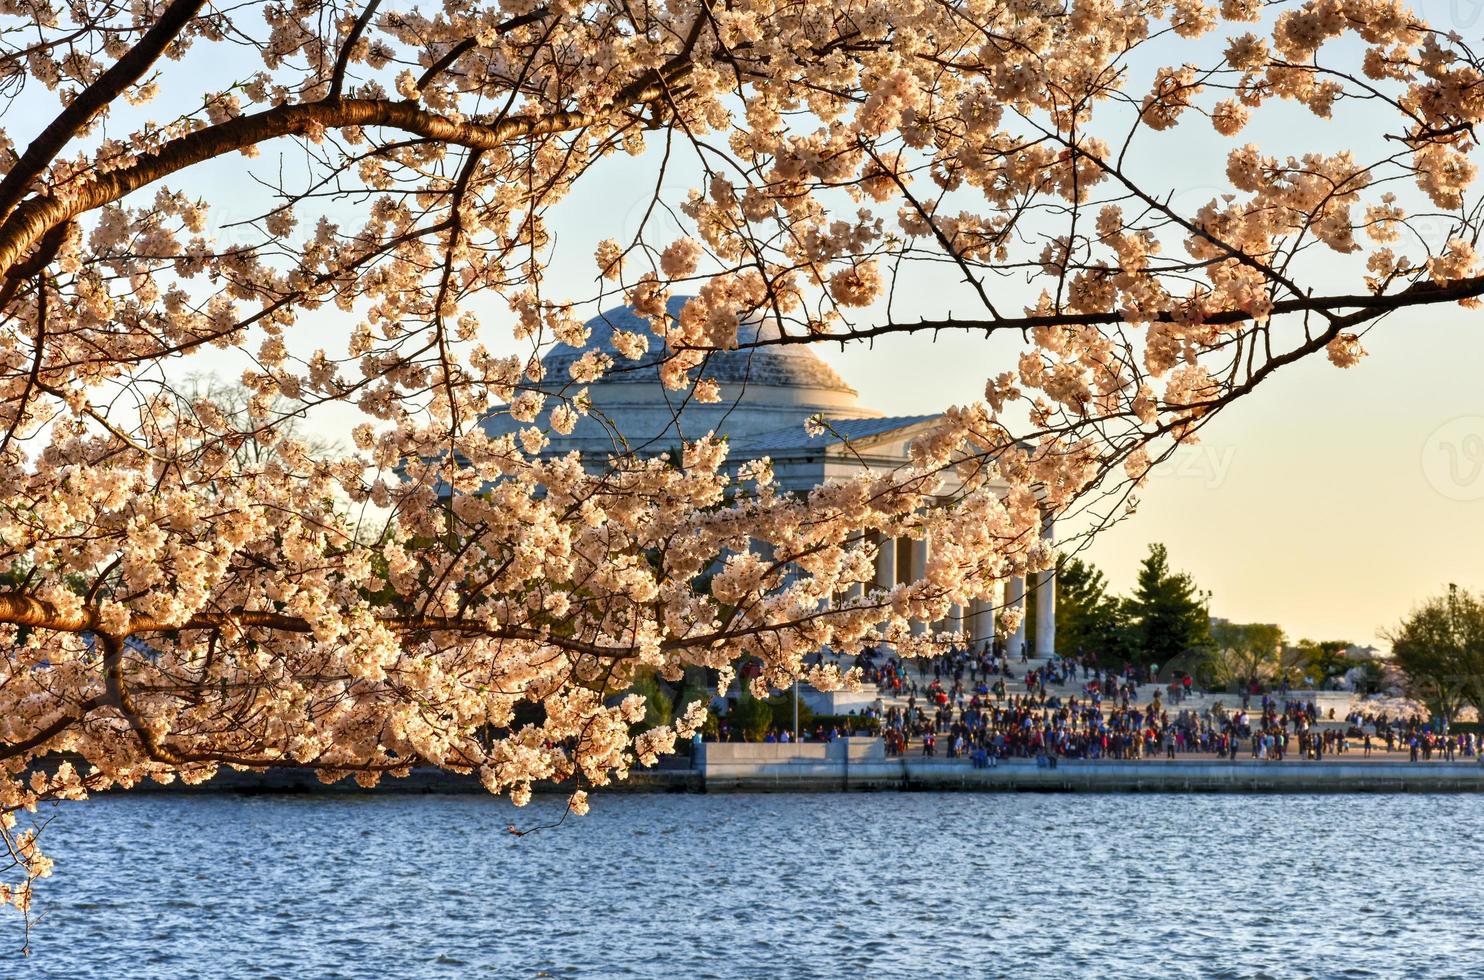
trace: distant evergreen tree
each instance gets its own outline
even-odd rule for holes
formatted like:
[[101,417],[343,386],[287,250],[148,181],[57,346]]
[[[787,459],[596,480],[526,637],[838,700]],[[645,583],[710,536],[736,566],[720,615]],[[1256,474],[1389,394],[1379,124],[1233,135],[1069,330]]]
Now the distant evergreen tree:
[[1056,576],[1057,600],[1057,637],[1059,650],[1070,655],[1097,655],[1101,660],[1122,659],[1126,656],[1127,636],[1123,599],[1108,594],[1106,580],[1102,572],[1093,565],[1074,557],[1063,558]]
[[1140,568],[1133,597],[1127,602],[1135,648],[1131,655],[1142,662],[1163,665],[1180,655],[1209,645],[1211,641],[1209,617],[1204,597],[1188,573],[1170,571],[1167,550],[1163,544],[1155,543]]

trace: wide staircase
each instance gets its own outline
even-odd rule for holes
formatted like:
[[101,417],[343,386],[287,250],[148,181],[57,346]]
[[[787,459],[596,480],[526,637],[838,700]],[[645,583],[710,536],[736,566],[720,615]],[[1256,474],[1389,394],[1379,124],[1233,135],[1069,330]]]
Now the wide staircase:
[[[1172,696],[1166,682],[1138,684],[1133,702],[1143,709],[1157,698],[1161,706],[1173,718],[1179,711],[1188,710],[1202,716],[1219,705],[1230,712],[1242,708],[1242,695],[1228,692],[1205,693],[1193,690],[1190,695]],[[1319,714],[1319,727],[1346,728],[1345,717],[1355,708],[1354,696],[1347,692],[1323,691],[1290,691],[1285,700],[1296,702],[1315,701]],[[1008,666],[1014,677],[1004,679],[1006,698],[1021,697],[1031,693],[1025,681],[1030,672],[1039,672],[1051,662],[1051,658],[1031,657],[1025,663],[1013,657]],[[1065,700],[1074,697],[1081,701],[1088,697],[1084,689],[1088,677],[1079,670],[1077,676],[1064,682],[1048,682],[1045,687],[1047,695]],[[925,662],[908,662],[907,675],[918,683],[918,704],[926,706],[924,691],[934,680],[931,663]],[[883,705],[906,706],[908,697],[882,694]],[[1261,695],[1255,695],[1249,698],[1249,711],[1255,713],[1260,709]],[[943,680],[944,688],[952,688],[952,678],[946,675]],[[1104,711],[1111,700],[1105,692]],[[1275,694],[1280,705],[1286,698]]]

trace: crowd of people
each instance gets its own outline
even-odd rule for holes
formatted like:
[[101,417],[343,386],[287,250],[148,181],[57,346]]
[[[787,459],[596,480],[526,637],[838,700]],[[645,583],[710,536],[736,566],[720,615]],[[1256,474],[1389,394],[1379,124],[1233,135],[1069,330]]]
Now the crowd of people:
[[[1315,702],[1260,693],[1245,693],[1231,709],[1217,702],[1200,710],[1180,706],[1195,693],[1188,673],[1166,681],[1141,705],[1138,688],[1155,680],[1154,669],[1131,664],[1109,669],[1090,659],[1059,657],[1033,667],[1023,653],[1016,665],[1001,647],[986,645],[977,649],[954,649],[932,660],[906,661],[871,650],[857,664],[884,697],[877,710],[888,753],[968,758],[977,766],[994,766],[1002,758],[1035,758],[1050,766],[1063,757],[1086,759],[1148,759],[1200,754],[1222,759],[1250,758],[1275,761],[1294,757],[1313,760],[1350,753],[1407,752],[1413,761],[1479,757],[1480,741],[1473,733],[1451,734],[1435,731],[1422,718],[1371,717],[1355,711],[1339,725],[1326,725]],[[1012,694],[1007,683],[1015,681],[1018,667],[1023,682]]]
[[[1016,679],[1015,668],[1002,643],[996,642],[978,647],[955,647],[932,659],[905,660],[872,648],[861,654],[855,665],[868,683],[874,683],[883,697],[913,697],[928,693],[928,674],[939,688],[983,688],[982,693],[1005,697],[1007,689],[1005,682]],[[1088,691],[1111,697],[1132,698],[1137,687],[1153,680],[1152,668],[1127,663],[1118,671],[1100,668],[1093,658],[1056,657],[1038,667],[1030,667],[1027,653],[1023,650],[1018,654],[1025,685],[1029,691],[1044,693],[1049,685],[1061,685],[1081,680]],[[1171,696],[1185,696],[1191,692],[1190,678],[1186,675],[1180,683],[1170,683]]]
[[[1093,657],[1055,657],[1033,663],[1023,650],[1012,655],[998,642],[977,647],[956,647],[933,659],[905,660],[879,650],[868,650],[855,661],[867,682],[874,683],[881,698],[865,712],[872,717],[869,729],[881,732],[888,754],[968,758],[975,766],[992,766],[1006,758],[1033,758],[1052,766],[1061,758],[1131,760],[1202,755],[1219,759],[1318,760],[1351,754],[1404,753],[1415,762],[1480,758],[1484,745],[1476,734],[1439,731],[1423,718],[1354,711],[1337,722],[1332,708],[1324,718],[1314,700],[1289,697],[1286,688],[1271,694],[1255,688],[1234,697],[1230,708],[1220,700],[1197,707],[1187,703],[1200,692],[1189,674],[1176,672],[1160,681],[1151,696],[1139,691],[1158,679],[1157,668],[1134,664],[1102,665]],[[831,741],[849,732],[837,724],[807,726],[797,736],[804,741]],[[768,732],[764,741],[788,743],[796,736],[786,729]],[[721,719],[720,741],[738,740],[741,734]]]

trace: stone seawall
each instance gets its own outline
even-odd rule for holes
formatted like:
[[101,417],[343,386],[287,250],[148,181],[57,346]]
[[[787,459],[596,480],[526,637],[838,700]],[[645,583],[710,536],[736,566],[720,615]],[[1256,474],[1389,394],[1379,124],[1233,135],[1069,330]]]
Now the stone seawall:
[[951,791],[1026,792],[1484,792],[1484,766],[1474,762],[1426,763],[1345,761],[1268,763],[1255,761],[1178,760],[1118,761],[1061,760],[1056,768],[1040,767],[1032,760],[1007,760],[992,768],[975,769],[964,760],[915,757],[886,757],[881,740],[854,738],[823,745],[772,745],[706,744],[700,765],[706,792]]
[[[1209,792],[1234,793],[1397,792],[1484,792],[1484,767],[1476,762],[1335,761],[1315,762],[1292,760],[1280,763],[1202,759],[1123,761],[1062,759],[1056,768],[1037,766],[1033,760],[1009,759],[992,768],[976,769],[963,759],[886,756],[881,738],[853,737],[819,744],[706,743],[691,769],[683,759],[671,759],[661,768],[634,771],[628,779],[599,790],[605,793],[960,791],[995,792]],[[128,792],[328,793],[485,793],[477,778],[421,767],[405,778],[385,778],[375,790],[362,789],[349,779],[325,786],[309,771],[278,770],[262,773],[223,771],[202,786],[143,784]],[[536,786],[537,792],[568,793],[571,786]]]

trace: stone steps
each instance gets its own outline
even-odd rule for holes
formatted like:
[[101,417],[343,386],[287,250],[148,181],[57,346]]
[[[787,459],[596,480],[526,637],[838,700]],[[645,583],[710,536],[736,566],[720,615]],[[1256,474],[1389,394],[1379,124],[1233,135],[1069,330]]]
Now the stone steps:
[[[1173,716],[1186,709],[1201,714],[1220,704],[1230,712],[1241,708],[1241,695],[1227,692],[1215,693],[1194,693],[1178,702],[1170,698],[1167,684],[1157,682],[1138,685],[1132,702],[1142,707],[1150,705],[1157,691],[1162,708]],[[1345,727],[1344,716],[1350,712],[1354,703],[1350,696],[1341,692],[1293,691],[1286,698],[1278,697],[1280,703],[1284,700],[1299,702],[1315,699],[1321,715],[1318,727]],[[1042,669],[1049,661],[1045,658],[1031,658],[1023,663],[1012,660],[1010,666],[1015,678],[1004,678],[1007,698],[1029,694],[1024,678],[1028,672]],[[1046,693],[1065,699],[1072,697],[1082,700],[1087,696],[1084,690],[1085,676],[1080,674],[1077,679],[1064,683],[1050,683],[1046,685]],[[908,677],[917,681],[920,691],[933,682],[932,674],[918,672],[913,665],[908,667]],[[906,706],[906,696],[883,695],[883,703]],[[1260,709],[1261,696],[1252,696],[1249,703],[1249,713]],[[1335,720],[1328,720],[1329,707],[1335,707]],[[925,699],[919,693],[919,703]],[[1110,699],[1105,696],[1105,707]]]

